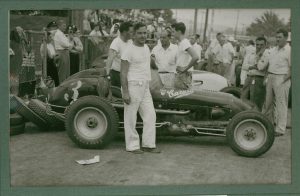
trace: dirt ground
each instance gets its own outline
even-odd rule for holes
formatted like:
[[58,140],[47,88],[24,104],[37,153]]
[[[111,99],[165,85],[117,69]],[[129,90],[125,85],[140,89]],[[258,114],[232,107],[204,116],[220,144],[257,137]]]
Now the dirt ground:
[[[291,184],[291,129],[288,129],[288,133],[281,137],[277,137],[271,149],[259,158],[247,158],[239,156],[233,152],[226,142],[225,138],[219,137],[204,136],[198,137],[159,137],[157,141],[158,147],[162,150],[162,154],[156,154],[146,153],[139,155],[132,154],[125,151],[124,137],[123,133],[118,134],[117,139],[106,148],[101,150],[90,150],[78,148],[68,137],[65,131],[54,130],[50,132],[43,132],[32,124],[28,123],[24,134],[10,137],[11,186],[56,186],[89,185],[181,185],[222,184]],[[96,155],[100,155],[100,162],[90,165],[83,166],[75,162],[75,160],[90,159]]]

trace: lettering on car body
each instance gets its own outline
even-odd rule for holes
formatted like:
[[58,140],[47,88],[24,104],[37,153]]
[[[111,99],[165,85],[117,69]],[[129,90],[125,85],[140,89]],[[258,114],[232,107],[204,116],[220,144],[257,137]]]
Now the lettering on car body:
[[162,96],[163,96],[167,95],[169,98],[173,98],[175,99],[190,95],[191,94],[195,91],[191,90],[179,90],[171,89],[169,90],[165,89],[161,89],[160,92]]

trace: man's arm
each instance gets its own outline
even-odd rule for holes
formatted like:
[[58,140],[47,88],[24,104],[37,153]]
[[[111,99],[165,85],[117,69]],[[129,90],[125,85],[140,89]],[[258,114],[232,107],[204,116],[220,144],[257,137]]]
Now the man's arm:
[[177,67],[179,72],[185,72],[189,69],[196,64],[199,59],[199,58],[195,50],[191,47],[190,47],[186,50],[192,58],[188,65],[181,70],[180,67]]
[[109,75],[113,60],[117,55],[117,52],[115,50],[111,49],[109,49],[108,60],[107,58],[106,67],[106,71],[108,75]]
[[121,60],[121,71],[120,75],[121,79],[122,92],[123,100],[126,104],[130,104],[131,101],[130,98],[128,87],[128,76],[127,78],[128,74],[129,66],[129,62],[125,60]]
[[291,54],[289,50],[288,57],[288,62],[289,70],[287,74],[285,76],[283,83],[287,81],[291,78],[291,55],[290,57]]
[[265,50],[262,56],[257,61],[257,66],[258,70],[262,71],[267,69],[268,65],[269,65],[270,51],[267,51]]

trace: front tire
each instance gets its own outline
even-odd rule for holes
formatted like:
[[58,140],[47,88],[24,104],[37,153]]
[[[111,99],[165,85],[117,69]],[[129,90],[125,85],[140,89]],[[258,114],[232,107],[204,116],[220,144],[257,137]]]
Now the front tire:
[[119,121],[117,112],[111,105],[108,101],[103,98],[96,96],[87,96],[80,98],[72,104],[69,107],[66,112],[66,119],[65,123],[67,132],[72,141],[80,147],[89,149],[102,148],[108,144],[112,141],[118,129],[118,125]]
[[229,123],[226,130],[226,137],[229,144],[232,149],[238,154],[242,156],[249,157],[256,157],[260,156],[265,153],[270,149],[273,144],[275,136],[274,135],[274,128],[271,122],[264,116],[261,113],[253,111],[246,111],[236,114]]

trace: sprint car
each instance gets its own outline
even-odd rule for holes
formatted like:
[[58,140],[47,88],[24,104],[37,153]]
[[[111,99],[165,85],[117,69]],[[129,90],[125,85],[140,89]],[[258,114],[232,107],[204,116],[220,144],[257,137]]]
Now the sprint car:
[[[230,147],[239,155],[249,157],[257,157],[267,152],[271,147],[274,141],[274,127],[270,121],[256,109],[255,105],[241,100],[231,94],[218,91],[208,90],[198,90],[193,87],[184,90],[164,87],[156,70],[152,70],[152,79],[150,83],[150,87],[156,112],[157,118],[156,126],[158,135],[170,135],[179,136],[190,135],[197,136],[204,135],[226,137]],[[82,148],[102,148],[109,144],[113,139],[118,130],[124,129],[123,114],[124,104],[122,100],[120,88],[111,86],[106,74],[105,69],[97,68],[85,70],[71,76],[59,86],[48,91],[44,91],[41,95],[45,96],[47,104],[56,112],[64,113],[65,117],[65,127],[69,137],[75,143]],[[137,125],[137,129],[142,128],[143,122],[138,115]]]

